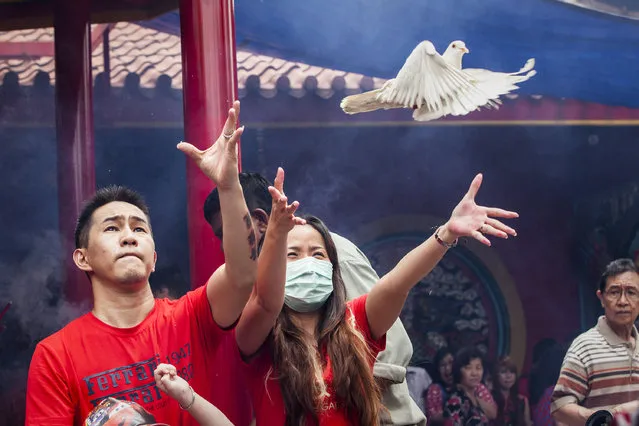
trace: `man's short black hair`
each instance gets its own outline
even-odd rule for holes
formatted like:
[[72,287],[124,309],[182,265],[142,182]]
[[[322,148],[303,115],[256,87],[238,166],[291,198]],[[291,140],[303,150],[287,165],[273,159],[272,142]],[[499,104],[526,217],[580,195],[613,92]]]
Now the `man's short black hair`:
[[599,289],[602,293],[605,291],[608,278],[617,276],[622,274],[626,272],[630,272],[639,273],[639,269],[633,260],[628,258],[621,258],[613,261],[608,264],[605,269],[601,277],[599,284]]
[[150,226],[150,221],[149,210],[142,196],[135,191],[123,186],[117,186],[113,185],[97,190],[94,196],[86,201],[77,221],[75,232],[75,248],[86,248],[88,244],[89,231],[91,226],[91,221],[93,213],[101,207],[112,202],[123,202],[131,204],[139,208],[145,214]]
[[[243,193],[249,212],[253,212],[256,209],[262,209],[270,216],[272,201],[268,188],[272,184],[258,173],[252,172],[241,172],[239,175],[239,180],[242,187]],[[213,217],[220,213],[220,207],[219,194],[217,188],[214,188],[208,196],[204,204],[204,216],[207,222],[212,225]]]

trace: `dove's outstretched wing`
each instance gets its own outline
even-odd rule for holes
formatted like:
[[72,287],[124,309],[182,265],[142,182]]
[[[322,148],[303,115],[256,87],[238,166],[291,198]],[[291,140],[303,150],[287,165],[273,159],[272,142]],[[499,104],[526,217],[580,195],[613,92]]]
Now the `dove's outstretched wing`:
[[[495,104],[501,104],[499,97],[519,88],[516,84],[520,83],[527,80],[537,73],[534,69],[535,59],[529,59],[524,66],[518,72],[510,73],[496,72],[484,69],[463,69],[463,72],[471,77],[475,85],[481,92],[489,97],[491,101],[486,106],[495,108]],[[424,106],[415,110],[413,114],[413,118],[418,121],[427,121],[434,120],[447,115],[461,115],[455,111],[456,104],[453,102],[444,102],[443,106],[437,110],[430,109]]]
[[477,86],[485,93],[487,93],[492,99],[506,94],[519,88],[517,84],[525,81],[536,75],[536,71],[534,70],[535,62],[534,58],[530,58],[520,70],[512,73],[496,72],[484,69],[464,69],[463,71],[471,76],[477,82]]
[[392,104],[400,104],[408,108],[413,108],[424,111],[437,112],[445,108],[446,114],[463,115],[475,110],[483,105],[496,106],[490,96],[479,88],[472,76],[448,64],[438,52],[430,41],[422,41],[413,51],[408,58],[395,79],[379,91],[377,98],[380,102]]

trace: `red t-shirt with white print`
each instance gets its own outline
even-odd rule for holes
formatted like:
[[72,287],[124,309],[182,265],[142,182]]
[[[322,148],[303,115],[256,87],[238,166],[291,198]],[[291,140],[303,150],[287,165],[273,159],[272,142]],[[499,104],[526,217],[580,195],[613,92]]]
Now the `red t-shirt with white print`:
[[[269,372],[273,365],[269,349],[265,347],[248,363],[243,363],[244,378],[250,393],[256,419],[256,426],[279,426],[285,424],[285,408],[276,371]],[[325,352],[326,361],[323,376],[329,395],[323,403],[323,410],[319,415],[319,426],[337,426],[358,425],[357,419],[349,419],[345,410],[339,406],[339,402],[335,400],[332,387],[333,373],[330,360]],[[347,321],[351,314],[355,321],[355,326],[364,337],[371,351],[370,367],[371,371],[378,353],[385,349],[386,339],[385,335],[377,340],[373,340],[367,318],[365,308],[367,293],[353,300],[347,302]]]
[[252,421],[249,397],[236,374],[237,350],[232,330],[223,330],[214,322],[206,294],[206,286],[202,286],[177,300],[156,299],[154,308],[140,324],[132,328],[122,329],[109,326],[90,313],[75,320],[37,345],[30,365],[27,392],[26,425],[43,425],[58,426],[83,425],[87,415],[101,400],[109,396],[119,399],[135,401],[156,417],[156,421],[176,426],[197,424],[187,411],[180,409],[177,402],[159,390],[155,385],[153,371],[160,362],[174,364],[182,378],[187,380],[196,392],[222,410],[236,426],[246,426]]

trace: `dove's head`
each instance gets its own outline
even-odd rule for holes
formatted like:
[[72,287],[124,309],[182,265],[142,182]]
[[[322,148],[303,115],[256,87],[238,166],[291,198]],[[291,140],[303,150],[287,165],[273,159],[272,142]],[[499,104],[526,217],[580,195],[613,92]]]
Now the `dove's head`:
[[464,54],[469,53],[469,51],[464,42],[460,40],[457,40],[450,43],[448,47],[442,56],[449,64],[461,70],[462,62],[462,58]]
[[466,47],[465,42],[464,42],[460,40],[457,40],[450,43],[446,51],[450,51],[458,54],[461,55],[468,53],[469,53],[469,49]]

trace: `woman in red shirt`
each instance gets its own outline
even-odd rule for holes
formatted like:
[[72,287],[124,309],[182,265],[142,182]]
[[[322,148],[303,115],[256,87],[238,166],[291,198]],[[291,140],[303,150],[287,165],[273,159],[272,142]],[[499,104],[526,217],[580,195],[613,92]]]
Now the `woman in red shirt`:
[[432,270],[448,249],[462,236],[470,236],[490,246],[483,233],[503,238],[516,234],[514,230],[492,217],[515,218],[517,213],[476,205],[474,199],[481,183],[481,174],[475,178],[468,192],[452,213],[450,220],[439,228],[434,235],[404,257],[399,264],[375,285],[370,293],[348,301],[340,273],[336,248],[328,228],[317,218],[309,215],[304,219],[293,216],[299,203],[288,204],[283,192],[283,170],[279,169],[274,186],[269,188],[274,203],[258,264],[258,278],[253,292],[234,331],[240,353],[245,362],[243,372],[252,400],[257,425],[374,425],[379,423],[379,414],[382,407],[379,390],[373,378],[372,367],[377,353],[384,349],[385,334],[398,317],[410,289]]

